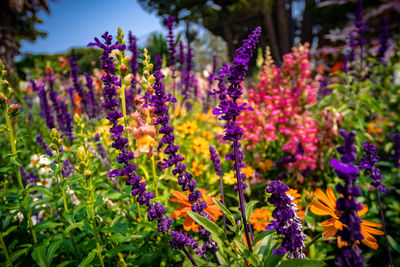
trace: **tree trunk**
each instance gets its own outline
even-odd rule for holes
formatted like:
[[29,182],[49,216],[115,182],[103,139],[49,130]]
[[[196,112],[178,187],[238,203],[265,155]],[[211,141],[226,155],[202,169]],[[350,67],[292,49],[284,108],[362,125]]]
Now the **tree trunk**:
[[276,3],[277,17],[279,32],[279,40],[280,50],[282,54],[286,54],[286,53],[290,52],[289,30],[289,26],[288,13],[286,7],[286,0],[278,0],[274,2]]
[[303,43],[308,42],[311,44],[313,40],[312,26],[312,8],[313,8],[315,4],[315,0],[305,0],[305,8],[303,12],[303,16],[301,28],[301,42]]
[[277,41],[275,32],[273,22],[271,11],[266,11],[264,14],[264,25],[266,33],[267,33],[268,41],[271,51],[272,56],[274,60],[277,64],[280,64],[281,60],[281,56],[279,51],[279,47]]
[[6,66],[11,69],[14,69],[14,56],[16,55],[18,48],[17,43],[15,38],[16,34],[15,23],[11,14],[6,5],[6,8],[0,10],[0,21],[1,19],[0,26],[0,57],[4,64]]

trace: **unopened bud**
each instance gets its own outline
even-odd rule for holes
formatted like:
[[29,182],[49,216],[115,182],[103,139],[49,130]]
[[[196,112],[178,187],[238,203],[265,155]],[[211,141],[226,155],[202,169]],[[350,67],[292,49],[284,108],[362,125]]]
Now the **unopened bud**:
[[134,77],[135,76],[131,73],[128,74],[128,75],[124,77],[124,83],[126,84],[130,84],[132,80]]
[[90,177],[92,174],[93,173],[89,170],[85,170],[84,172],[84,176],[86,177]]
[[14,115],[15,114],[20,110],[21,106],[18,104],[13,104],[9,106],[8,111],[10,115]]
[[121,65],[120,68],[120,72],[122,73],[126,73],[128,70],[128,66],[124,65]]
[[128,64],[131,60],[131,56],[125,56],[123,60],[125,64]]

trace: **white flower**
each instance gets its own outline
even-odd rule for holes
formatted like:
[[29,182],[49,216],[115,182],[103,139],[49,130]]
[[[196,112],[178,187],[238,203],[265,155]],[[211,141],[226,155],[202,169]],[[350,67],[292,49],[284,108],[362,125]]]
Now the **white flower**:
[[40,155],[39,164],[42,165],[48,166],[49,165],[53,162],[52,161],[44,155]]

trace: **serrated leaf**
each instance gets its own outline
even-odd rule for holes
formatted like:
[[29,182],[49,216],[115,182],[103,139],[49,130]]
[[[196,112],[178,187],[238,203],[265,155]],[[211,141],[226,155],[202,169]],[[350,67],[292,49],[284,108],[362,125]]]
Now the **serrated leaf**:
[[74,223],[70,225],[65,229],[64,234],[67,234],[72,230],[76,228],[80,228],[80,227],[84,226],[84,222],[82,220],[81,222],[75,223]]
[[51,243],[47,250],[47,261],[50,266],[55,255],[55,253],[63,241],[62,239],[55,241]]
[[219,238],[222,242],[227,242],[228,240],[224,232],[220,227],[210,220],[198,214],[191,211],[188,211],[188,214],[192,219],[203,227],[207,230],[212,234]]
[[322,261],[315,260],[301,259],[293,259],[289,260],[286,260],[281,262],[280,267],[321,267],[325,266],[325,263]]
[[81,260],[83,261],[77,266],[80,267],[84,267],[91,263],[95,257],[96,251],[96,249],[92,249],[91,253],[90,251],[88,255],[85,259]]
[[220,201],[213,197],[213,200],[216,205],[221,209],[222,213],[224,213],[227,219],[231,222],[232,226],[236,226],[235,220],[233,215],[232,214]]
[[259,201],[249,201],[251,202],[247,203],[245,210],[245,215],[248,223],[250,220],[251,214],[254,210],[255,206],[258,202]]

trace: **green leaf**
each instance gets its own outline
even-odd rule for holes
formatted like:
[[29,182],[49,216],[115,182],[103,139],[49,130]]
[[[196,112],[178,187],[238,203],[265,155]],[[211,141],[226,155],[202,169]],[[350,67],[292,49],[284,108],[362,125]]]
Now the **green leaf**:
[[86,266],[90,263],[92,262],[95,257],[96,251],[96,249],[92,249],[92,250],[85,259],[83,259],[81,263],[77,266],[79,267],[83,267]]
[[249,201],[251,202],[247,203],[245,210],[245,215],[248,223],[250,220],[251,214],[253,211],[255,207],[255,205],[259,202],[257,201]]
[[72,230],[76,228],[80,228],[80,227],[84,226],[84,222],[82,220],[81,222],[75,223],[74,223],[70,225],[65,229],[64,234],[67,234]]
[[301,259],[293,259],[289,260],[286,260],[281,262],[280,267],[321,267],[325,266],[325,263],[322,261],[315,260]]
[[240,255],[241,254],[245,259],[248,259],[252,264],[257,266],[258,264],[258,260],[256,256],[252,253],[250,252],[248,248],[243,245],[239,240],[235,239],[234,240],[235,245],[239,248]]
[[221,209],[222,213],[224,213],[227,219],[231,222],[232,226],[236,226],[236,223],[233,215],[232,214],[220,201],[215,198],[213,198],[214,203]]
[[188,211],[189,216],[195,221],[207,230],[212,234],[217,237],[223,242],[227,242],[228,240],[223,230],[217,225],[213,222],[206,218],[198,214],[191,211]]
[[258,234],[254,239],[253,244],[254,244],[265,238],[267,236],[275,232],[275,229],[271,229],[267,230]]
[[130,242],[135,239],[137,238],[141,238],[143,236],[139,235],[123,235],[118,233],[113,235],[112,236],[110,239],[113,243],[117,243]]
[[72,262],[70,261],[65,261],[61,263],[56,266],[57,267],[63,267],[68,265]]
[[39,231],[44,229],[53,228],[64,225],[62,223],[58,223],[50,221],[43,221],[41,222],[37,223],[39,224],[34,225],[32,229],[36,231]]
[[274,245],[272,249],[268,250],[266,255],[264,255],[263,260],[264,264],[262,265],[265,267],[276,267],[281,259],[282,259],[284,255],[280,254],[274,254],[272,251],[272,250],[277,248],[279,245]]
[[127,251],[136,249],[135,248],[135,247],[131,245],[122,245],[120,246],[119,246],[110,250],[108,250],[105,254],[106,257],[112,257],[116,255],[118,253],[122,251]]
[[9,263],[11,264],[12,263],[16,260],[22,255],[25,254],[25,255],[29,252],[30,248],[25,248],[14,252],[11,254]]
[[47,262],[48,262],[50,266],[55,255],[55,253],[63,241],[62,239],[55,241],[48,247],[47,254]]
[[387,235],[388,241],[391,247],[398,253],[400,253],[400,245],[389,235],[388,236]]
[[263,238],[261,240],[257,245],[256,242],[258,241],[254,240],[253,244],[256,244],[254,248],[254,253],[257,254],[260,260],[261,261],[264,255],[265,251],[267,251],[271,250],[271,248],[274,242],[274,237],[273,232],[275,231],[268,231],[268,234]]
[[47,246],[44,245],[34,248],[32,255],[32,257],[37,264],[41,267],[48,267],[49,265],[48,261],[47,263],[46,251],[46,247]]
[[10,227],[6,230],[6,231],[2,233],[3,237],[7,236],[7,235],[19,227],[15,225]]

